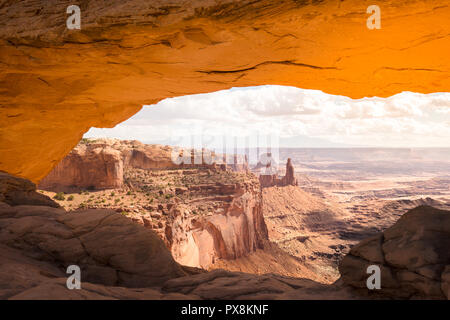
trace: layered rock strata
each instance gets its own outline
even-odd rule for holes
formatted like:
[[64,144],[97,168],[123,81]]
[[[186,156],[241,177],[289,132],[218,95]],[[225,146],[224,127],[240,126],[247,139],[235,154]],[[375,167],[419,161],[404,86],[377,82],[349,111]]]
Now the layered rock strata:
[[[248,170],[248,163],[234,155],[234,161],[231,165],[221,164],[223,156],[204,150],[179,150],[180,156],[174,154],[179,152],[172,147],[159,145],[147,145],[135,140],[101,139],[93,140],[83,139],[39,184],[39,188],[58,192],[65,191],[76,191],[84,189],[95,190],[121,188],[124,183],[124,171],[133,168],[148,170],[179,168],[208,168],[216,170],[225,170],[244,171]],[[207,153],[209,158],[205,159]]]

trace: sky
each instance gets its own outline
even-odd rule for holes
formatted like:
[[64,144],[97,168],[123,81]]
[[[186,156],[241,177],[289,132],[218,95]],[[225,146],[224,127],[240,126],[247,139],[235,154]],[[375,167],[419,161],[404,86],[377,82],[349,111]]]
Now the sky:
[[83,137],[94,138],[106,137],[141,141],[145,143],[156,143],[188,146],[188,138],[191,143],[202,137],[213,137],[208,141],[217,141],[234,137],[252,142],[256,136],[260,144],[264,139],[278,139],[279,147],[450,147],[450,93],[440,93],[424,94],[405,92],[386,98],[365,98],[356,100],[343,96],[330,95],[318,90],[309,90],[283,86],[260,86],[256,87],[236,88],[205,94],[199,94],[165,99],[154,105],[144,106],[142,110],[129,119],[110,129],[91,128]]

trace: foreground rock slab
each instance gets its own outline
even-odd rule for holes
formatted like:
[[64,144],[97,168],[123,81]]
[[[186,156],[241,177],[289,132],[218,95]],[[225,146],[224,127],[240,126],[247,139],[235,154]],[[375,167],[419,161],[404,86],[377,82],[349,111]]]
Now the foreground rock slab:
[[[0,202],[0,299],[372,299],[406,299],[411,298],[442,299],[449,298],[450,276],[450,212],[425,206],[413,209],[400,218],[398,222],[381,234],[363,241],[352,249],[340,265],[341,279],[331,285],[320,284],[311,280],[294,278],[271,274],[256,275],[220,270],[209,272],[181,266],[175,262],[167,248],[154,232],[111,210],[91,209],[69,213],[60,208],[38,205],[20,205],[16,205]],[[380,265],[382,273],[382,289],[372,293],[365,288],[366,267],[372,264]],[[66,286],[66,267],[73,264],[80,265],[82,272],[82,290],[69,290]],[[28,203],[27,197],[21,201]]]
[[87,210],[74,213],[68,213],[61,209],[39,206],[10,206],[1,202],[0,209],[0,243],[20,251],[23,256],[50,263],[60,270],[65,270],[70,265],[77,265],[81,267],[84,281],[112,286],[116,285],[130,287],[145,287],[161,284],[171,278],[182,276],[186,274],[174,260],[162,241],[155,233],[138,225],[125,217],[111,210]]
[[341,282],[333,285],[321,284],[308,279],[294,278],[274,274],[256,275],[237,272],[230,272],[218,269],[210,272],[197,275],[173,279],[166,282],[161,291],[167,293],[180,293],[188,295],[194,295],[202,299],[211,299],[220,300],[224,299],[241,300],[252,300],[256,299],[265,300],[281,299],[288,300],[315,299],[319,300],[330,299],[360,299],[361,297],[350,289],[344,287]]
[[[450,211],[440,210],[427,206],[421,206],[407,212],[391,227],[382,233],[363,241],[354,247],[342,261],[339,267],[343,282],[367,294],[399,299],[412,298],[441,299],[450,298],[449,286],[450,274]],[[367,274],[366,270],[369,265],[379,265],[381,272],[381,289],[368,292],[366,285]]]
[[[114,212],[107,210],[88,210],[71,213],[65,212],[61,209],[41,206],[11,206],[0,202],[0,299],[350,299],[358,298],[355,294],[339,285],[333,286],[320,284],[310,280],[285,277],[277,275],[256,275],[218,270],[208,273],[182,267],[175,262],[164,244],[155,233]],[[72,264],[80,265],[82,272],[82,290],[67,290],[65,268]]]
[[16,177],[9,174],[5,172],[0,171],[0,201],[10,205],[26,204],[31,205],[40,205],[52,207],[59,207],[59,205],[48,197],[37,192],[36,191],[36,185],[30,181],[26,179]]

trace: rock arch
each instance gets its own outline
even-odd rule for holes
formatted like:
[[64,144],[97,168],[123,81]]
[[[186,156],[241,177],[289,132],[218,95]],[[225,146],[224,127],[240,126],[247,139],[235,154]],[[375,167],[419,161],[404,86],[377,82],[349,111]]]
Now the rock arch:
[[242,0],[154,1],[134,0],[82,1],[80,5],[82,26],[80,31],[66,29],[66,9],[72,1],[53,0],[44,2],[25,0],[20,2],[0,1],[0,155],[0,169],[38,182],[71,150],[90,127],[111,127],[133,115],[145,104],[151,104],[168,97],[214,91],[231,87],[267,84],[289,85],[359,98],[366,96],[388,96],[402,91],[429,92],[450,91],[448,52],[450,47],[448,31],[450,8],[444,1],[430,0],[384,1],[381,7],[382,27],[379,31],[366,28],[367,8],[372,1],[348,0],[264,0],[258,1]]

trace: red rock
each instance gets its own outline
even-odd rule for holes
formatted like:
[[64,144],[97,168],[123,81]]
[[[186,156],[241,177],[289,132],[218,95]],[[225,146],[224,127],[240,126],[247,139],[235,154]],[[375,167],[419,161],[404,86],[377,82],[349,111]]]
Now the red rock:
[[28,180],[16,177],[4,172],[0,172],[0,200],[8,204],[13,206],[21,204],[22,205],[40,205],[52,207],[60,207],[57,203],[48,197],[37,192],[36,191],[36,185]]
[[286,171],[285,175],[282,179],[281,184],[283,186],[291,185],[293,186],[297,186],[298,184],[297,180],[294,175],[295,174],[293,164],[292,166],[291,158],[288,158],[287,160],[286,167]]
[[[296,178],[295,177],[295,171],[291,161],[291,158],[288,158],[286,165],[286,171],[285,176],[280,179],[277,174],[260,174],[259,179],[260,184],[262,188],[277,186],[286,186],[290,185],[294,186],[298,186],[298,182]],[[266,167],[270,169],[270,164]]]
[[108,145],[102,144],[101,145],[95,144],[90,145],[80,144],[69,153],[39,184],[40,189],[55,191],[71,191],[79,189],[101,189],[118,188],[122,187],[123,181],[123,163],[120,151],[116,150]]

